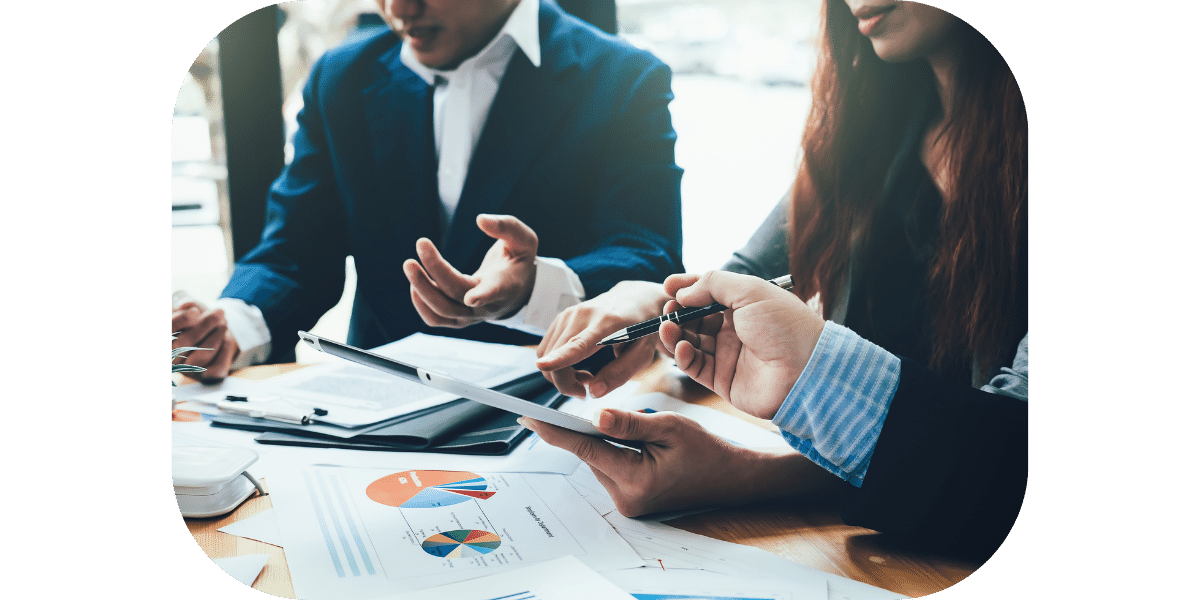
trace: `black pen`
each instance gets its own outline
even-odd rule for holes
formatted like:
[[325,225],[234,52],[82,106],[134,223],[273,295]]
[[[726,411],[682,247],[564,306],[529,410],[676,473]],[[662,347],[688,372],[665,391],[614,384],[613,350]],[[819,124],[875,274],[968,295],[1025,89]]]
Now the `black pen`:
[[[724,311],[727,307],[718,303],[714,303],[707,306],[686,308],[627,327],[604,338],[596,345],[613,345],[628,342],[657,332],[661,323],[669,320],[678,323],[685,323]],[[793,286],[792,275],[786,275],[768,281],[785,290],[790,290]]]

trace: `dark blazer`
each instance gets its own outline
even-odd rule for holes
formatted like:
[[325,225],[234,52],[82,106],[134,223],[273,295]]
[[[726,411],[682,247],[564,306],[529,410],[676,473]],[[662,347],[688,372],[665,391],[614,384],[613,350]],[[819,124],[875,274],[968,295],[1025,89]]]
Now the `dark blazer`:
[[991,556],[1007,536],[1023,504],[1028,468],[1028,402],[1003,395],[985,392],[939,376],[914,361],[902,357],[899,383],[886,417],[861,488],[850,490],[841,508],[844,522],[885,532],[919,546],[984,559]]
[[426,328],[413,307],[401,263],[414,255],[416,239],[433,238],[448,261],[464,273],[474,272],[492,242],[474,225],[477,213],[514,214],[539,234],[539,255],[561,258],[578,274],[589,298],[626,279],[659,281],[681,269],[680,169],[674,163],[675,137],[667,107],[671,98],[669,69],[659,60],[568,15],[551,2],[543,0],[538,12],[543,64],[535,68],[518,48],[507,68],[476,147],[453,222],[441,233],[436,215],[439,209],[432,118],[432,89],[400,61],[401,39],[387,30],[329,51],[315,65],[305,89],[294,142],[294,158],[269,190],[266,225],[260,243],[239,261],[222,296],[241,299],[260,308],[272,334],[271,362],[293,361],[297,329],[308,329],[341,298],[346,256],[354,256],[357,284],[348,342],[370,348],[421,331],[508,343],[533,343],[533,336],[486,323],[459,330]]

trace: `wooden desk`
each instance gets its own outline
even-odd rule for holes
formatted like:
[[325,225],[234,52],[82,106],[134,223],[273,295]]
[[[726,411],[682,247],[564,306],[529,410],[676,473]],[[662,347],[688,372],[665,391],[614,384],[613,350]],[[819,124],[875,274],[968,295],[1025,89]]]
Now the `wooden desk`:
[[[785,503],[764,503],[707,512],[669,521],[670,526],[722,540],[754,546],[812,567],[914,597],[940,591],[967,577],[980,565],[976,562],[916,552],[894,546],[872,530],[848,526],[842,522],[835,504],[801,507]],[[255,496],[230,514],[220,518],[185,519],[189,530],[207,555],[213,558],[260,553],[271,555],[267,566],[254,584],[253,588],[278,596],[295,597],[282,548],[222,533],[217,529],[270,508],[270,498]],[[638,377],[644,392],[663,392],[686,401],[704,405],[773,430],[773,424],[746,415],[690,380],[673,377],[666,363],[660,361]],[[273,365],[255,367],[238,372],[237,376],[252,379],[262,379],[298,369],[302,365]]]

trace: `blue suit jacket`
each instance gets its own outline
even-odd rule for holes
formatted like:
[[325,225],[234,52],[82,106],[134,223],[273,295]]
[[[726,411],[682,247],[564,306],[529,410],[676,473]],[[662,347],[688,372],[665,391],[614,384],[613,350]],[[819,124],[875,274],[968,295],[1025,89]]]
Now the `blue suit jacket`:
[[[297,329],[308,329],[338,301],[344,286],[345,256],[354,256],[358,280],[348,342],[369,348],[427,329],[413,307],[401,263],[414,255],[417,238],[433,238],[448,261],[466,274],[475,271],[492,242],[474,224],[478,213],[513,214],[539,233],[539,255],[562,258],[579,276],[589,298],[626,279],[659,280],[681,269],[680,170],[674,163],[674,134],[666,104],[671,100],[669,68],[651,55],[590,27],[545,0],[538,11],[543,63],[536,69],[518,49],[502,80],[474,153],[455,216],[445,232],[438,232],[436,211],[440,210],[432,125],[432,89],[400,61],[401,40],[389,30],[329,51],[313,67],[294,139],[295,156],[271,188],[267,204],[267,222],[260,243],[239,261],[222,296],[239,298],[260,308],[272,334],[271,362],[293,360]],[[437,329],[436,333],[509,343],[532,343],[533,336],[483,323],[461,330]]]

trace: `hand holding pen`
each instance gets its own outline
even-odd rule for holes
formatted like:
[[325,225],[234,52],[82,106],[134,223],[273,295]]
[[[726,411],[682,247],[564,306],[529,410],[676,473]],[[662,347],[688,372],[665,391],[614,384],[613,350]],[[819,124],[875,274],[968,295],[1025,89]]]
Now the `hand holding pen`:
[[[662,284],[643,281],[622,281],[607,292],[565,310],[558,315],[537,349],[537,367],[564,394],[576,397],[590,396],[599,398],[620,386],[653,362],[656,349],[673,358],[672,349],[664,348],[656,333],[665,305],[676,306]],[[626,343],[611,345],[616,357],[594,373],[575,367],[578,363],[604,348],[600,343],[602,339],[628,324],[651,319],[656,323],[645,335]]]
[[824,319],[795,295],[777,288],[756,277],[723,271],[712,271],[701,276],[692,274],[672,275],[663,283],[664,291],[678,302],[696,306],[717,302],[730,307],[723,315],[713,315],[685,328],[671,321],[663,322],[658,337],[663,345],[669,348],[678,368],[695,381],[715,392],[744,412],[762,418],[771,418],[802,373],[814,351],[825,325]]
[[[625,328],[606,337],[599,342],[600,345],[612,345],[626,343],[658,332],[660,325],[665,322],[670,321],[680,324],[697,320],[710,315],[725,311],[727,307],[719,303],[713,303],[706,306],[698,307],[687,307]],[[784,290],[790,290],[793,284],[791,275],[785,275],[768,281]]]

